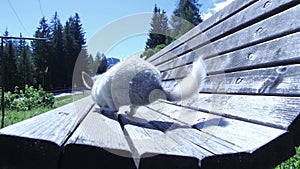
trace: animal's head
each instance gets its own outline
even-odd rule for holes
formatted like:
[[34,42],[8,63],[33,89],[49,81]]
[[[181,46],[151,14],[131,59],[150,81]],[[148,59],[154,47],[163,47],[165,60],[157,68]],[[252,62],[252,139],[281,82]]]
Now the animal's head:
[[84,86],[88,89],[92,89],[92,88],[94,84],[94,79],[85,72],[82,72],[82,78]]

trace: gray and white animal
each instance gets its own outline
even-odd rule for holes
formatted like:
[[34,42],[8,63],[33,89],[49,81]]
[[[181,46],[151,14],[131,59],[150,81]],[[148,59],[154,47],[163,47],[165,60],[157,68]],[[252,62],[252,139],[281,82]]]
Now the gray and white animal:
[[191,73],[180,81],[179,84],[171,88],[167,88],[163,87],[159,70],[154,66],[148,62],[138,57],[132,57],[120,62],[103,74],[91,77],[86,73],[82,71],[82,77],[84,85],[89,89],[91,89],[91,95],[96,104],[98,104],[102,110],[114,111],[118,111],[121,106],[130,105],[130,112],[126,112],[126,114],[131,116],[135,114],[136,110],[139,106],[149,104],[159,99],[165,99],[169,101],[176,101],[184,99],[198,92],[201,83],[207,74],[203,63],[200,58],[194,61]]

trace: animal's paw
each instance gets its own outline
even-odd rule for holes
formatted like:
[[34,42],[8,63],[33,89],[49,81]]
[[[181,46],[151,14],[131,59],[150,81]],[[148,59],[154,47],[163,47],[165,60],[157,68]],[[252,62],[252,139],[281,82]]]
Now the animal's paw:
[[101,106],[100,108],[101,112],[105,112],[103,111],[107,112],[111,112],[114,111],[107,106]]
[[136,115],[136,112],[138,108],[138,106],[136,105],[130,105],[130,111],[125,111],[125,113],[126,115],[132,117],[135,113]]
[[135,113],[130,111],[125,111],[125,114],[128,116],[132,117]]

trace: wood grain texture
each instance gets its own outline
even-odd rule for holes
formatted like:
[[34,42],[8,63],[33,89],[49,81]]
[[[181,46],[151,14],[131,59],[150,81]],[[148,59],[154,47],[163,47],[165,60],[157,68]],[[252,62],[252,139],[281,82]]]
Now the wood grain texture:
[[[294,146],[291,140],[292,136],[287,133],[286,131],[264,126],[249,122],[247,122],[213,114],[197,111],[174,105],[159,102],[150,106],[150,108],[172,118],[190,125],[196,129],[220,140],[224,143],[229,143],[239,148],[241,163],[246,164],[245,166],[257,168],[268,168],[273,167],[287,158],[294,153],[293,148]],[[260,157],[265,156],[270,152],[274,153],[273,157],[264,157],[265,163],[262,165]],[[207,142],[203,142],[200,146],[204,146]],[[238,164],[234,162],[234,157],[232,163],[236,165]],[[231,163],[229,158],[227,162]],[[190,137],[186,137],[188,140]],[[198,142],[200,142],[199,138]]]
[[243,70],[250,69],[282,65],[300,63],[300,52],[296,46],[300,46],[300,32],[292,34],[260,44],[252,46],[218,56],[217,57],[205,60],[206,67],[209,74],[213,74]]
[[[264,68],[249,70],[240,71],[229,73],[219,74],[207,76],[204,80],[200,87],[200,91],[206,93],[223,93],[240,94],[273,95],[277,95],[300,96],[300,86],[299,81],[300,73],[299,75],[300,67],[299,63],[294,65],[276,66],[277,67]],[[187,66],[181,67],[162,73],[163,83],[165,87],[171,87],[179,83],[181,79],[188,75],[192,67],[191,64]]]
[[188,100],[179,103],[180,105],[194,109],[201,110],[213,114],[256,124],[289,131],[293,135],[294,139],[293,141],[296,146],[300,144],[299,137],[300,133],[299,129],[300,125],[299,121],[300,117],[300,97],[272,96],[264,96],[242,95],[234,95],[212,94],[198,94]]
[[[212,153],[204,149],[193,144],[190,144],[184,140],[177,140],[171,137],[156,127],[153,123],[160,123],[163,125],[168,125],[168,122],[162,121],[154,121],[150,122],[146,119],[140,116],[128,117],[120,114],[120,121],[124,126],[124,130],[129,140],[130,145],[132,148],[135,161],[136,165],[140,168],[165,168],[163,167],[172,168],[172,167],[179,168],[199,168],[198,164],[200,159],[213,155]],[[152,110],[145,108],[139,108],[138,112],[147,115]]]
[[154,55],[147,59],[154,64],[160,61],[156,61],[157,58],[161,58],[165,57],[164,54],[170,53],[171,50],[185,43],[191,39],[191,38],[196,36],[204,32],[208,29],[210,29],[216,25],[220,24],[223,21],[227,19],[253,3],[257,1],[258,0],[236,0],[231,3],[231,4],[227,6],[222,10],[218,12],[206,20],[201,23],[175,41]]
[[71,134],[93,105],[90,97],[88,97],[72,103],[40,115],[4,128],[0,130],[0,146],[1,152],[0,157],[1,159],[0,164],[1,168],[11,167],[14,168],[58,168],[60,155],[62,149],[61,147]]
[[77,169],[86,168],[99,168],[99,166],[106,168],[135,168],[134,163],[132,159],[131,151],[120,125],[118,122],[116,114],[113,112],[100,112],[98,106],[94,106],[80,125],[64,146],[64,151],[62,163],[62,168],[66,169],[69,168],[79,168]]
[[[233,16],[219,25],[210,29],[206,32],[198,35],[185,43],[162,56],[154,61],[152,62],[157,66],[182,54],[193,50],[199,57],[207,58],[212,57],[244,47],[251,46],[251,44],[260,43],[268,39],[273,39],[279,36],[299,31],[299,26],[296,20],[297,16],[296,16],[299,11],[299,7],[295,7],[290,10],[281,12],[283,10],[290,7],[298,4],[298,2],[291,0],[282,0],[274,3],[267,1],[259,1]],[[281,24],[281,27],[272,26]],[[275,14],[277,11],[282,13]]]
[[[300,63],[299,55],[300,57],[300,51],[294,46],[300,46],[300,32],[295,33],[269,41],[256,45],[245,48],[228,53],[220,55],[216,57],[204,60],[208,74],[217,74],[242,70],[273,66],[289,64],[290,63]],[[193,51],[188,53],[158,66],[158,69],[166,74],[167,74],[166,70],[171,70],[180,67],[184,66],[193,62],[198,56],[196,52]]]
[[251,94],[278,95],[299,96],[300,88],[299,79],[300,75],[299,73],[300,67],[299,63],[294,65],[291,65],[275,67],[265,68],[260,69],[248,70],[237,72],[209,76],[205,81],[203,85],[202,92],[217,93],[228,93]]
[[[286,35],[300,31],[300,24],[298,21],[297,17],[300,10],[300,5],[298,5],[293,7],[275,15],[265,20],[263,20],[252,25],[227,36],[216,41],[211,44],[214,48],[217,54],[221,54],[233,51],[242,48],[254,45],[260,43]],[[195,51],[200,54],[204,55],[204,58],[208,58],[211,57],[216,56],[214,53],[210,54],[209,53],[210,46],[206,47],[203,47],[196,50]]]
[[[177,60],[175,59],[162,65],[161,70],[168,70],[163,72],[163,77],[165,73],[176,78],[176,75],[172,75],[172,72],[182,71],[187,63],[189,63],[197,57],[201,57],[205,58],[211,55],[215,57],[219,54],[226,53],[226,51],[232,52],[226,55],[231,55],[233,54],[239,56],[238,58],[243,57],[249,60],[248,63],[260,56],[250,52],[259,48],[258,52],[265,50],[264,55],[269,54],[277,59],[270,59],[272,65],[275,61],[278,64],[295,61],[298,62],[297,55],[299,51],[295,47],[294,50],[289,51],[293,46],[298,46],[297,42],[299,42],[299,33],[296,33],[290,36],[283,37],[280,41],[278,37],[295,32],[300,31],[300,24],[297,20],[297,15],[300,10],[300,4],[294,7],[260,22],[253,25],[205,46],[186,54]],[[227,69],[226,68],[223,61],[214,59],[212,62],[206,62],[209,71],[211,72],[211,69],[218,69],[213,71],[222,72]],[[226,56],[225,60],[226,60],[225,64],[242,67],[244,62],[241,60],[232,60]],[[242,48],[265,42],[264,41],[272,40],[275,39],[271,45],[279,45],[277,46],[266,46],[267,43],[243,49]],[[267,64],[268,60],[264,61],[265,60],[258,59],[257,62],[252,63],[252,65],[261,66]],[[275,47],[270,52],[266,52],[267,47]],[[171,52],[167,55],[178,56],[178,54]],[[185,49],[177,49],[181,51]],[[179,68],[182,64],[183,68]],[[219,68],[215,68],[217,64]],[[285,43],[289,45],[282,45]],[[281,25],[279,26],[275,26],[273,25]],[[181,75],[182,78],[185,75]],[[244,65],[247,66],[252,66],[250,65]],[[263,58],[262,56],[258,58]],[[294,52],[294,56],[292,52]]]
[[[179,144],[182,142],[186,142],[185,148],[195,145],[202,149],[206,150],[214,155],[210,156],[206,156],[204,159],[199,158],[201,168],[237,168],[245,167],[247,166],[246,162],[241,164],[240,159],[244,156],[240,154],[241,148],[235,145],[218,138],[196,129],[192,128],[192,126],[186,123],[178,121],[165,115],[155,111],[153,111],[150,107],[150,111],[144,108],[140,108],[140,111],[136,114],[136,118],[143,119],[143,123],[147,123],[152,125],[157,129],[163,132],[167,136],[175,141]],[[149,159],[140,159],[144,162]],[[166,161],[162,163],[166,165]]]

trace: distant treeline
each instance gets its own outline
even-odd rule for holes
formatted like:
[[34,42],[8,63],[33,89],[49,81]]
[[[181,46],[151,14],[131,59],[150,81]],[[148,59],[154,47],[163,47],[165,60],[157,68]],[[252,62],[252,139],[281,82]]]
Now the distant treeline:
[[[73,73],[82,73],[79,71],[86,71],[91,73],[95,66],[94,64],[99,64],[99,60],[104,55],[98,54],[96,58],[98,61],[93,59],[93,57],[88,55],[85,45],[86,41],[85,37],[85,33],[81,23],[79,15],[77,13],[68,19],[63,26],[57,13],[55,13],[50,21],[47,21],[45,17],[41,18],[39,25],[33,36],[39,38],[44,38],[47,40],[34,40],[30,42],[23,40],[12,40],[4,39],[4,55],[0,56],[1,66],[2,85],[7,90],[13,91],[15,86],[19,86],[22,90],[26,84],[36,86],[40,85],[47,90],[55,90],[71,88],[75,86],[80,87],[82,83],[75,84],[78,79],[73,79]],[[10,36],[9,31],[5,30],[4,36]],[[79,60],[75,70],[75,64],[77,59]]]
[[176,8],[173,12],[173,15],[169,18],[167,17],[166,12],[155,5],[151,24],[151,28],[149,32],[149,37],[146,43],[145,51],[142,55],[142,57],[149,57],[151,56],[169,44],[174,41],[187,32],[197,25],[202,22],[200,15],[200,10],[199,10],[201,6],[198,2],[198,0],[179,0]]
[[[41,18],[39,25],[34,33],[34,37],[39,38],[44,38],[47,40],[34,40],[29,42],[24,40],[14,40],[4,39],[4,45],[3,56],[0,52],[0,58],[1,86],[4,86],[6,91],[13,91],[16,85],[21,89],[26,85],[38,87],[40,85],[46,90],[52,90],[69,89],[75,87],[82,87],[81,76],[81,71],[85,71],[91,74],[102,73],[106,71],[106,59],[105,55],[98,52],[96,56],[89,55],[85,46],[86,42],[85,35],[78,13],[70,17],[63,26],[56,11],[49,22],[45,17]],[[165,11],[160,9],[155,5],[152,18],[151,27],[143,56],[149,57],[175,40],[202,21],[200,16],[198,0],[180,0],[172,16],[168,18]],[[10,36],[9,31],[5,30],[4,36]]]

